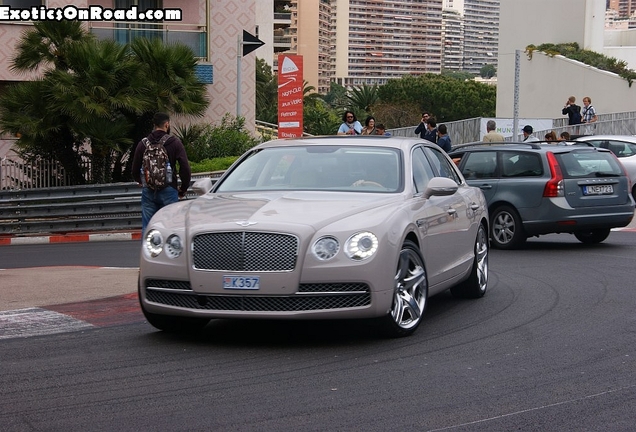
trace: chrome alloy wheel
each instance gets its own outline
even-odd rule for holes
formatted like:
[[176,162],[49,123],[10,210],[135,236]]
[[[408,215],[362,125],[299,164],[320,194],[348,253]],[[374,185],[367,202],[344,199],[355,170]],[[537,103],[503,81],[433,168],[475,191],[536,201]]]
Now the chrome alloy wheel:
[[521,245],[526,241],[527,237],[520,217],[515,209],[507,205],[503,205],[493,210],[491,222],[491,234],[492,246],[501,249],[514,249]]
[[493,235],[497,243],[504,245],[509,243],[514,238],[516,226],[515,225],[515,221],[513,217],[510,213],[504,212],[499,212],[493,222]]
[[397,272],[395,279],[395,287],[394,298],[391,313],[391,317],[398,328],[404,331],[414,330],[420,322],[426,305],[427,297],[427,284],[426,275],[423,262],[415,246],[408,241],[401,250]]
[[475,246],[476,260],[476,268],[477,284],[478,288],[477,292],[478,296],[483,296],[487,288],[488,280],[488,257],[489,253],[488,236],[483,225],[480,225]]

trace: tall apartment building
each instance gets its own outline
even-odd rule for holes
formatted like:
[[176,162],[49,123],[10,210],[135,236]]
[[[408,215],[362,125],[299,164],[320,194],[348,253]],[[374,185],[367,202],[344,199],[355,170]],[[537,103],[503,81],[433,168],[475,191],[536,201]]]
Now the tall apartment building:
[[455,71],[459,71],[463,70],[464,51],[464,23],[463,16],[457,11],[453,9],[447,9],[443,11],[442,28],[442,40],[443,44],[442,57],[442,66],[443,70]]
[[497,64],[499,0],[259,0],[256,20],[259,36],[267,45],[256,55],[263,58],[276,70],[277,53],[288,47],[288,52],[303,55],[305,80],[321,94],[328,92],[331,80],[345,86],[382,84],[406,74],[440,73],[443,69],[466,70],[477,75],[484,64]]
[[291,0],[292,22],[290,27],[291,43],[291,52],[303,55],[305,79],[321,93],[326,93],[332,80],[344,86],[383,84],[388,80],[408,74],[441,73],[442,42],[441,37],[442,13],[442,0],[424,0],[416,2],[405,0]]
[[636,10],[636,0],[609,0],[608,8],[614,10],[618,13],[618,18],[629,18]]
[[332,35],[332,20],[333,12],[330,0],[291,0],[291,6],[290,45],[291,43],[290,53],[298,54],[303,56],[304,79],[321,94],[325,94],[329,91],[332,74],[332,58],[333,54]]
[[271,66],[274,73],[277,73],[277,60],[278,54],[289,51],[291,47],[290,24],[291,26],[291,9],[289,0],[258,0],[255,5],[256,9],[255,21],[256,25],[256,31],[255,35],[265,44],[257,50],[256,56],[264,61]]
[[398,78],[406,74],[417,75],[430,72],[441,73],[442,42],[441,35],[443,0],[423,0],[416,2],[405,0],[332,0],[332,5],[335,9],[334,44],[335,48],[334,69],[334,79],[341,85],[348,86],[382,84],[393,78]]
[[478,74],[482,66],[489,64],[497,66],[499,35],[499,12],[500,0],[464,0],[464,62],[463,69],[474,74]]

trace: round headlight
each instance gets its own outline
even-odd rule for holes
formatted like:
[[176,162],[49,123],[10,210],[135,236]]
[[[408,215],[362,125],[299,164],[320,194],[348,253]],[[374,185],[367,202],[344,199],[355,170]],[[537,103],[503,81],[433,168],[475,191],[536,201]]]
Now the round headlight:
[[338,253],[339,249],[339,243],[337,239],[332,237],[322,237],[315,242],[312,249],[314,255],[320,260],[328,260],[334,257]]
[[169,236],[167,240],[164,248],[166,255],[170,258],[176,258],[180,256],[183,250],[182,243],[179,236],[175,234]]
[[378,239],[372,232],[362,232],[354,235],[347,240],[345,247],[345,252],[349,258],[356,260],[364,260],[369,258],[377,251],[378,245]]
[[151,230],[146,234],[145,241],[145,246],[147,250],[151,257],[155,257],[159,255],[163,248],[163,238],[161,234],[158,230]]

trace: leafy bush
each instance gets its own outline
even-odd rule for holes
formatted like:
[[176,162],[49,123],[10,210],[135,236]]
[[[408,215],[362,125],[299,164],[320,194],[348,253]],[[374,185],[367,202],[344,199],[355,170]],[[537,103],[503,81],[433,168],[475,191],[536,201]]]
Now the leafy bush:
[[239,156],[260,142],[245,129],[245,119],[241,117],[236,118],[226,114],[223,118],[220,125],[198,124],[176,128],[175,134],[179,137],[184,144],[190,162],[200,162],[207,159],[222,158],[233,156]]
[[529,59],[532,59],[532,55],[535,50],[542,52],[552,57],[556,55],[561,55],[567,58],[573,59],[602,70],[616,73],[627,81],[630,87],[636,77],[636,71],[627,67],[627,62],[595,52],[590,50],[580,49],[578,43],[574,42],[572,43],[553,44],[549,43],[537,46],[533,45],[528,45],[525,50]]
[[199,162],[191,162],[191,171],[194,173],[200,173],[216,171],[221,171],[225,170],[231,166],[238,158],[238,156],[231,156],[227,157],[218,158],[210,159],[206,159]]

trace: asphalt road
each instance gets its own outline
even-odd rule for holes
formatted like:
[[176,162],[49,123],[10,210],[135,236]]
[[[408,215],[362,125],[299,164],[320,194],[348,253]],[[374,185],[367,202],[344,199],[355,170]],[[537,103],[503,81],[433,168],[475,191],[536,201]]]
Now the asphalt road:
[[[2,431],[134,430],[319,431],[451,430],[456,431],[633,431],[636,418],[636,354],[634,269],[636,265],[636,232],[613,232],[605,243],[591,247],[580,244],[572,236],[556,235],[530,240],[522,251],[491,251],[489,291],[482,300],[456,300],[446,293],[432,298],[425,319],[415,336],[395,340],[378,338],[373,322],[359,321],[301,322],[215,321],[198,334],[174,335],[154,331],[137,312],[125,311],[127,319],[113,325],[89,326],[59,334],[0,339],[0,421]],[[138,242],[0,247],[1,267],[6,268],[19,256],[37,265],[104,265],[120,267],[137,255]]]

